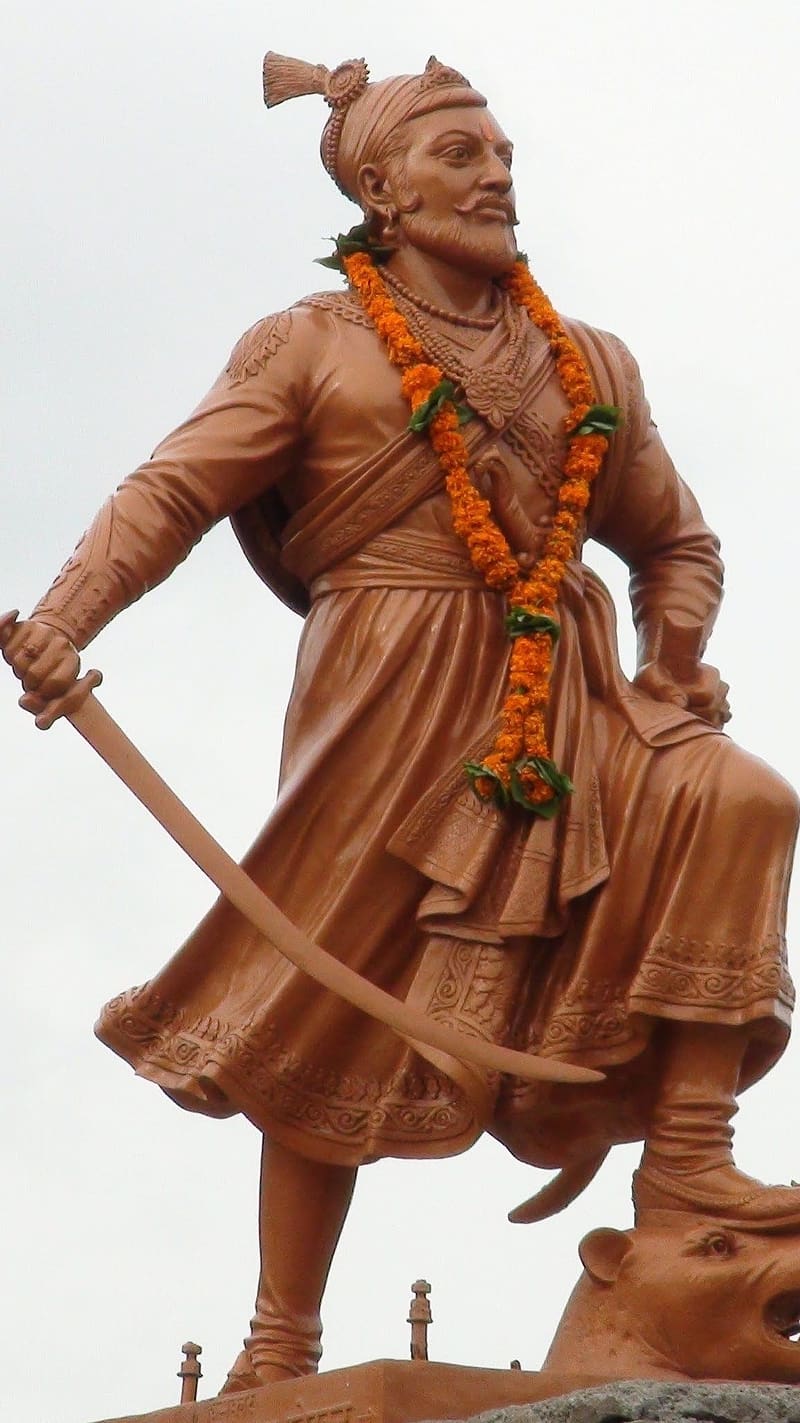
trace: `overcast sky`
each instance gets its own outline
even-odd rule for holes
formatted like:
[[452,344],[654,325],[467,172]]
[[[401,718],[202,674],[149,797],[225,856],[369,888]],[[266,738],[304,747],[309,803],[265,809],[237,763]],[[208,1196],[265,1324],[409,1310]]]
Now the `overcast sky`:
[[[789,0],[582,0],[446,6],[429,2],[272,5],[269,0],[7,1],[2,36],[3,475],[0,514],[0,604],[28,609],[44,590],[106,494],[199,399],[245,326],[336,278],[311,264],[326,236],[356,219],[322,170],[316,151],[326,109],[313,98],[266,113],[260,99],[260,63],[266,47],[329,64],[364,53],[375,77],[422,68],[431,50],[470,76],[514,141],[521,244],[559,309],[620,333],[638,356],[664,439],[724,542],[729,594],[710,655],[732,685],[732,734],[800,784],[797,703],[797,275],[798,7]],[[16,683],[0,677],[4,993],[1,1212],[4,1233],[0,1333],[0,1399],[13,1423],[82,1423],[177,1402],[180,1343],[192,1336],[204,1346],[202,1397],[216,1392],[245,1332],[255,1288],[258,1134],[242,1119],[219,1124],[181,1112],[94,1040],[91,1023],[104,999],[155,972],[207,908],[214,892],[64,722],[44,737],[16,707]],[[431,1355],[452,1362],[537,1368],[578,1269],[576,1243],[592,1225],[630,1225],[629,1179],[638,1151],[619,1148],[581,1201],[550,1225],[512,1228],[504,1214],[546,1179],[486,1140],[464,1157],[442,1163],[380,1163],[364,1171],[326,1299],[326,1368],[407,1352],[409,1283],[422,1273],[434,1283]],[[177,574],[104,633],[86,661],[104,669],[103,699],[165,776],[233,853],[245,849],[270,808],[299,622],[267,596],[225,526],[212,533]],[[797,1051],[791,1049],[772,1077],[744,1098],[737,1144],[742,1165],[772,1180],[800,1178]],[[632,656],[623,572],[606,556],[591,557],[620,602],[624,663]]]

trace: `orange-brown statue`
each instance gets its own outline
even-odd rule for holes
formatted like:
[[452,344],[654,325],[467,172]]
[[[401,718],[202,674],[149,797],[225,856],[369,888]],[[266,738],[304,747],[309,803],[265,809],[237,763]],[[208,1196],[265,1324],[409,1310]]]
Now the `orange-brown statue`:
[[[327,69],[267,56],[266,102],[321,92],[331,107],[321,154],[331,178],[362,208],[365,222],[337,246],[348,289],[309,296],[248,330],[202,404],[112,496],[43,600],[9,636],[5,652],[36,711],[75,682],[80,652],[111,618],[168,575],[214,522],[229,517],[252,564],[306,620],[288,715],[278,804],[244,863],[250,875],[304,931],[365,976],[460,1033],[602,1071],[593,1084],[526,1083],[422,1053],[297,972],[222,898],[156,979],[111,1001],[97,1025],[100,1038],[183,1106],[220,1118],[241,1111],[263,1132],[260,1284],[251,1332],[226,1388],[314,1371],[320,1354],[320,1297],[360,1164],[382,1156],[433,1157],[459,1152],[488,1130],[525,1162],[564,1170],[517,1218],[536,1219],[578,1193],[614,1142],[646,1140],[633,1197],[641,1226],[661,1211],[739,1221],[750,1231],[800,1228],[800,1191],[760,1185],[733,1166],[730,1123],[738,1092],[771,1068],[787,1041],[793,994],[785,963],[784,913],[799,806],[788,784],[724,736],[727,688],[702,657],[722,593],[718,546],[652,425],[635,362],[617,338],[555,314],[517,253],[510,142],[467,79],[432,59],[422,74],[371,83],[361,60]],[[628,563],[640,669],[632,683],[619,670],[612,599],[579,556],[594,537]]]

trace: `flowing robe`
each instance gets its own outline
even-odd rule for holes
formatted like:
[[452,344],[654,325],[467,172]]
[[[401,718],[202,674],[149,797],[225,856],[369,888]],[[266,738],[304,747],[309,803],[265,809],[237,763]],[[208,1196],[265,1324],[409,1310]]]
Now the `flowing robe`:
[[[183,1106],[221,1117],[241,1110],[259,1127],[310,1156],[352,1165],[384,1155],[420,1157],[454,1154],[488,1129],[524,1161],[555,1166],[647,1133],[665,1019],[750,1025],[745,1084],[767,1070],[785,1045],[793,996],[785,959],[784,916],[798,803],[782,778],[690,712],[644,695],[619,670],[612,600],[578,558],[569,565],[558,602],[560,624],[549,717],[552,754],[576,785],[558,817],[547,821],[477,801],[462,768],[489,749],[503,699],[509,650],[502,597],[484,587],[455,534],[439,468],[426,439],[409,434],[399,380],[359,304],[347,294],[319,294],[251,329],[205,401],[108,502],[36,613],[84,645],[113,614],[167,574],[216,519],[258,508],[266,496],[284,513],[276,587],[307,591],[309,605],[287,717],[278,804],[243,863],[253,878],[304,931],[364,975],[459,1031],[604,1069],[605,1081],[587,1086],[532,1084],[458,1067],[431,1051],[423,1057],[391,1032],[315,985],[274,951],[226,901],[220,900],[159,975],[107,1004],[97,1028],[100,1038]],[[624,416],[588,510],[586,533],[616,551],[631,568],[631,600],[644,658],[657,653],[665,612],[698,625],[703,646],[721,598],[718,547],[653,427],[634,362],[615,337],[568,323],[591,365],[599,400],[621,405]],[[564,450],[565,402],[545,339],[530,327],[521,397],[493,428],[478,419],[465,428],[475,477],[490,489],[513,542],[521,526],[541,539],[552,516]],[[501,329],[468,356],[478,366],[503,360]]]

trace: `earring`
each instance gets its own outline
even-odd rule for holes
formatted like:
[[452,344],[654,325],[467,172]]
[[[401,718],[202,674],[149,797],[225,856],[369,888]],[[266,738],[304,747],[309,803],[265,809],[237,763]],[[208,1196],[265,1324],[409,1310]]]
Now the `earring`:
[[387,245],[393,245],[397,243],[400,234],[399,223],[399,211],[395,206],[389,205],[385,210],[382,226],[382,241]]

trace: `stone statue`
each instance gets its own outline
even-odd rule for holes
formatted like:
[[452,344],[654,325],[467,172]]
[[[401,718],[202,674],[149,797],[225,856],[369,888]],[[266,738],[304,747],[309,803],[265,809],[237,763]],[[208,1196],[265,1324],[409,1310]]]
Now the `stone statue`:
[[[229,517],[253,567],[306,620],[286,727],[279,801],[243,866],[294,923],[364,976],[453,1030],[453,1056],[403,1039],[316,985],[275,952],[223,897],[155,979],[110,1001],[97,1024],[100,1038],[182,1106],[218,1118],[241,1111],[263,1132],[260,1277],[252,1329],[225,1385],[231,1391],[315,1370],[320,1356],[320,1301],[359,1165],[382,1156],[436,1157],[462,1151],[488,1130],[522,1160],[561,1172],[514,1216],[531,1221],[561,1208],[583,1188],[615,1142],[646,1141],[632,1191],[639,1229],[666,1223],[678,1239],[698,1216],[758,1234],[800,1228],[800,1192],[746,1178],[732,1163],[730,1124],[738,1093],[772,1067],[787,1042],[793,994],[785,959],[784,914],[799,805],[788,784],[724,736],[727,686],[702,658],[721,596],[719,546],[659,440],[632,356],[616,337],[555,315],[517,251],[510,142],[466,78],[432,58],[423,73],[371,83],[362,60],[328,69],[267,55],[266,103],[318,92],[331,106],[320,149],[327,172],[365,217],[336,247],[348,289],[315,293],[250,328],[201,405],[110,498],[33,614],[6,635],[4,655],[25,687],[24,706],[39,714],[77,681],[80,652],[111,618],[168,575],[215,522]],[[628,563],[640,669],[632,683],[619,670],[612,599],[579,552],[594,537]],[[480,1039],[595,1071],[580,1082],[530,1082],[458,1061],[458,1040]]]

